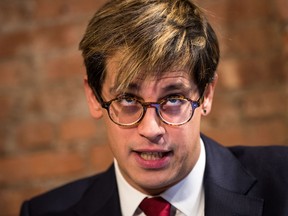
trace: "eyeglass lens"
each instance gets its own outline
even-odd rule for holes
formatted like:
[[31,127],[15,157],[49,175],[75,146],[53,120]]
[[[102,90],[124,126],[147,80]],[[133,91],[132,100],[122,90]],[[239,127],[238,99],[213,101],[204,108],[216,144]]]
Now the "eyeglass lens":
[[182,98],[174,97],[176,98],[170,98],[166,99],[159,103],[142,103],[136,99],[132,98],[119,98],[112,101],[109,107],[109,113],[111,120],[118,124],[123,125],[132,125],[138,123],[141,119],[145,113],[145,109],[148,107],[155,107],[158,115],[165,123],[178,125],[186,122],[190,119],[193,114],[194,108],[189,100]]

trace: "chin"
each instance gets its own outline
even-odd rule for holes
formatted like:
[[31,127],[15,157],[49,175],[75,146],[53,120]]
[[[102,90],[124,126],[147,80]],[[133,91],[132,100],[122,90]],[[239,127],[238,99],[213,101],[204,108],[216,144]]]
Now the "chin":
[[156,175],[152,175],[152,177],[151,178],[147,178],[147,177],[139,179],[138,184],[140,188],[140,191],[146,194],[152,195],[156,195],[161,193],[163,192],[170,187],[178,182],[177,180],[169,179],[166,177],[161,178]]

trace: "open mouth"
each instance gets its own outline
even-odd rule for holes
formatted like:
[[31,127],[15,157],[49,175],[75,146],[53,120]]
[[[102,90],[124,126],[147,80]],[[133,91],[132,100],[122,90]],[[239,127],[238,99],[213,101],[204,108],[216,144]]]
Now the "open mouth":
[[134,151],[136,157],[135,158],[137,162],[140,167],[146,170],[161,170],[167,167],[168,167],[171,162],[173,155],[173,151],[154,151],[145,150],[141,151]]
[[137,152],[141,158],[148,161],[159,160],[163,158],[169,154],[171,152]]

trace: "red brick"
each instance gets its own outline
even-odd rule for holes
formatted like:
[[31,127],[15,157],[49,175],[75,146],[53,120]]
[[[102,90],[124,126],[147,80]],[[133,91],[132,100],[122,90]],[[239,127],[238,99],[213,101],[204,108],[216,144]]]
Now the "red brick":
[[47,0],[38,0],[35,6],[35,15],[34,15],[36,19],[50,19],[54,17],[74,16],[74,17],[79,14],[85,13],[87,14],[88,13],[92,15],[95,11],[98,8],[105,2],[107,2],[107,0],[99,0],[95,1],[91,0],[80,0],[82,1],[76,0],[69,1],[65,0],[60,0],[56,1],[51,4],[51,1]]
[[252,146],[257,146],[280,145],[288,145],[287,124],[283,118],[280,118],[276,119],[270,119],[264,120],[257,122],[253,122],[246,124],[245,135],[246,133],[247,144],[251,145]]
[[34,12],[34,14],[35,18],[39,20],[44,19],[55,19],[55,16],[57,19],[57,17],[66,15],[69,11],[70,9],[69,4],[66,3],[66,1],[60,0],[53,2],[53,4],[51,4],[51,1],[47,0],[38,0],[35,5]]
[[282,19],[287,21],[288,19],[288,1],[286,0],[276,0],[276,4],[278,11],[278,13]]
[[17,138],[18,142],[17,142],[21,147],[22,148],[44,148],[45,146],[49,146],[52,144],[54,136],[55,136],[53,129],[53,125],[52,124],[47,122],[42,121],[40,122],[31,122],[24,123],[20,126],[18,127],[17,132]]
[[216,91],[213,102],[212,109],[211,113],[206,117],[205,116],[204,121],[209,121],[210,123],[211,124],[219,126],[228,125],[232,124],[235,122],[239,122],[241,119],[240,111],[240,107],[238,106],[239,102],[239,95],[231,95],[225,94],[220,91],[218,92]]
[[217,72],[219,75],[219,79],[218,84],[221,88],[224,87],[225,89],[234,90],[241,88],[243,84],[242,85],[241,75],[239,70],[240,68],[239,64],[240,64],[238,59],[236,58],[226,58],[221,61],[221,63],[218,68]]
[[222,126],[215,125],[214,127],[210,125],[206,124],[203,125],[202,130],[203,133],[209,136],[226,146],[244,145],[251,146],[284,145],[288,145],[287,142],[288,139],[287,134],[287,123],[281,119],[276,120],[270,119],[272,120],[267,120],[258,122],[248,121],[241,123],[237,122],[228,124],[226,126],[222,125]]
[[260,89],[253,92],[250,92],[243,97],[242,100],[241,104],[242,104],[241,108],[242,108],[244,113],[244,117],[252,119],[257,118],[263,119],[264,118],[276,116],[277,117],[282,115],[284,118],[286,111],[287,113],[287,96],[285,93],[284,89],[282,90],[278,88],[276,89],[272,89],[266,88],[268,89],[260,90]]
[[[98,1],[92,0],[85,0],[81,1],[77,0],[74,0],[75,4],[73,4],[71,12],[72,16],[75,11],[78,11],[85,14],[90,13],[91,13],[92,16],[95,12],[97,10],[103,5],[110,0],[96,0]],[[68,2],[72,5],[70,2],[70,1]]]
[[[66,48],[69,49],[73,48],[74,52],[78,50],[78,45],[83,35],[83,33],[86,27],[83,23],[76,23],[71,22],[67,23],[61,24],[56,23],[53,25],[41,26],[33,30],[31,38],[31,42],[33,45],[33,52],[40,53],[47,53],[51,52],[56,49],[62,49]],[[80,51],[79,54],[80,56]]]
[[283,69],[283,62],[276,57],[278,56],[272,57],[266,57],[262,56],[264,57],[254,57],[253,59],[249,58],[250,59],[247,58],[239,60],[239,70],[242,84],[243,84],[242,88],[246,88],[253,85],[256,86],[266,86],[267,84],[272,85],[277,85],[282,82],[283,82],[284,78]]
[[30,63],[28,59],[17,58],[13,59],[11,59],[4,61],[0,61],[0,75],[1,79],[0,80],[0,84],[1,88],[6,87],[8,88],[13,87],[18,87],[28,81],[29,73],[30,75],[32,70],[31,65],[31,61]]
[[113,160],[113,155],[107,143],[103,145],[95,145],[91,151],[91,155],[90,156],[91,160],[92,170],[99,172],[106,170],[111,164]]
[[245,135],[244,127],[238,122],[231,122],[228,124],[220,126],[221,125],[210,125],[206,123],[204,123],[205,121],[203,122],[202,131],[205,135],[206,135],[214,139],[218,142],[225,146],[246,145],[249,143],[246,136]]
[[82,77],[83,73],[82,73],[84,70],[83,65],[83,61],[80,52],[70,52],[66,53],[60,53],[60,55],[51,56],[44,59],[42,65],[44,74],[47,79],[56,80],[65,80],[73,77],[78,77],[79,81]]
[[[283,48],[283,60],[284,62],[286,58],[287,60],[288,55],[288,24],[286,24],[286,25],[283,32],[282,36]],[[287,63],[287,62],[286,60],[286,65]]]
[[2,154],[3,156],[6,150],[6,145],[7,133],[7,129],[2,127],[0,127],[0,138],[1,136],[0,143],[0,159]]
[[27,51],[31,50],[30,42],[31,40],[31,36],[30,32],[24,31],[20,31],[18,32],[4,33],[0,34],[0,48],[1,46],[0,53],[0,58],[6,58],[10,57],[14,55],[20,55],[27,54]]
[[16,103],[16,101],[8,94],[4,94],[6,95],[0,95],[0,105],[1,103],[0,110],[0,119],[2,123],[6,122],[6,123],[10,121],[12,116],[13,116],[13,107]]
[[95,137],[95,133],[97,133],[97,128],[95,122],[92,118],[87,118],[89,119],[70,119],[64,122],[60,125],[60,139],[65,141],[76,140],[88,139],[92,137]]
[[207,17],[208,16],[211,15],[213,15],[211,14],[221,17],[222,13],[223,15],[225,11],[226,12],[226,5],[227,0],[218,0],[217,2],[208,0],[194,0],[195,3],[203,9]]
[[1,10],[0,17],[0,21],[1,27],[5,27],[9,25],[17,24],[17,23],[26,21],[30,19],[30,11],[31,13],[30,1],[19,1],[1,0],[0,3],[0,12]]
[[20,207],[24,200],[28,199],[27,198],[40,193],[44,191],[38,188],[23,188],[25,189],[19,188],[4,188],[6,189],[1,189],[0,194],[0,207],[1,211],[0,215],[3,216],[14,216],[19,215],[19,213]]
[[79,84],[71,80],[70,82],[66,81],[59,82],[49,86],[43,86],[42,88],[38,89],[30,95],[25,98],[26,100],[25,105],[22,110],[23,112],[31,114],[33,113],[45,116],[48,118],[58,119],[67,116],[75,115],[79,116],[84,114],[88,115],[88,110],[81,79],[79,79]]
[[263,53],[271,54],[271,52],[278,52],[281,48],[281,36],[279,33],[279,27],[277,24],[269,22],[255,22],[250,25],[239,25],[239,27],[235,26],[234,29],[230,28],[227,33],[227,37],[226,44],[228,54],[234,53],[234,55],[248,56],[252,55],[252,58],[256,54],[263,56]]
[[234,25],[235,23],[239,23],[246,22],[251,20],[255,20],[266,19],[274,13],[274,9],[268,1],[269,0],[256,0],[252,1],[246,0],[239,1],[223,0],[214,1],[208,0],[198,0],[198,5],[205,9],[205,12],[213,23],[215,20],[223,25]]
[[63,153],[61,152],[41,152],[22,155],[16,156],[5,157],[0,159],[0,184],[14,184],[18,182],[33,181],[44,179],[55,178],[55,176],[59,176],[70,175],[79,172],[83,170],[85,166],[83,159],[79,154],[70,152]]
[[285,80],[283,81],[285,85],[286,82],[286,94],[288,94],[288,86],[287,88],[288,84],[287,86],[288,82],[288,72],[287,74],[288,68],[288,64],[287,62],[284,66],[284,70],[283,71],[285,74]]
[[248,57],[242,58],[227,58],[222,61],[218,69],[219,77],[219,86],[229,90],[246,89],[252,86],[266,86],[267,84],[272,85],[272,84],[277,85],[285,80],[285,76],[284,63],[276,56],[256,56],[253,58]]
[[[51,52],[56,49],[65,48],[72,48],[76,51],[78,51],[78,45],[83,35],[86,25],[80,23],[72,23],[62,24],[55,23],[54,25],[42,26],[33,26],[29,28],[23,28],[12,31],[5,33],[0,34],[0,57],[6,57],[16,55],[27,55],[31,53],[37,53],[35,54]],[[79,54],[80,57],[80,51]]]
[[242,22],[246,22],[250,20],[254,20],[264,19],[266,20],[268,16],[269,17],[274,14],[274,9],[275,8],[271,7],[271,4],[269,0],[259,0],[249,1],[251,0],[234,1],[226,0],[227,13],[226,14],[226,20],[232,24],[239,21]]

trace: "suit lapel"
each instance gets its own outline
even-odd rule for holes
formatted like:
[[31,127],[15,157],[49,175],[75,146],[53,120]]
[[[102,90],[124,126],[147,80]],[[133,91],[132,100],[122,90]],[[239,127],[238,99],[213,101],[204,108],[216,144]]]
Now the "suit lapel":
[[229,191],[214,184],[210,182],[205,182],[205,215],[208,216],[219,216],[217,215],[226,216],[262,216],[263,200],[249,197]]
[[95,183],[88,190],[81,200],[75,207],[74,211],[76,212],[76,215],[83,216],[117,216],[121,215],[120,205],[116,180],[114,169],[114,166],[111,166],[107,172],[103,174],[101,178],[96,179]]
[[[240,163],[229,150],[218,145],[217,143],[202,135],[205,146],[206,154],[206,164],[204,180],[205,198],[205,216],[231,216],[235,215],[242,216],[262,216],[263,200],[255,197],[249,197],[249,192],[256,183],[257,180],[244,169]],[[112,165],[109,170],[100,177],[96,179],[94,184],[90,187],[79,202],[74,206],[72,215],[85,216],[117,216],[121,214],[118,191],[114,169]]]
[[263,200],[249,196],[249,192],[256,183],[258,181],[244,169],[240,163],[231,152],[227,149],[218,145],[218,144],[204,136],[202,136],[205,145],[206,155],[206,166],[204,179],[205,197],[205,216],[213,216],[217,215],[226,216],[238,215],[247,216],[258,216],[262,215],[263,204]]

